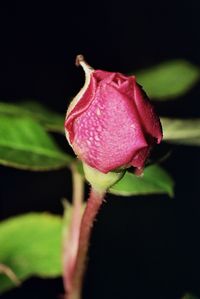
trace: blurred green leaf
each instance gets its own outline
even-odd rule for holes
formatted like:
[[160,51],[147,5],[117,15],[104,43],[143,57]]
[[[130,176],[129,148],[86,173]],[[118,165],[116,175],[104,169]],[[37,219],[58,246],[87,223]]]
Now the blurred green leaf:
[[42,125],[44,126],[46,130],[54,132],[64,133],[64,115],[59,115],[61,114],[52,111],[46,107],[37,102],[31,101],[23,101],[25,102],[20,102],[16,104],[7,103],[3,102],[0,102],[0,116],[3,115],[8,115],[24,117],[29,117],[34,119],[38,121]]
[[63,153],[58,147],[50,136],[44,131],[43,127],[33,120],[29,118],[22,118],[10,116],[5,116],[0,115],[0,164],[8,166],[24,169],[41,171],[44,170],[51,170],[60,168],[65,167],[71,162],[72,158]]
[[149,97],[155,100],[165,100],[172,99],[178,97],[182,95],[192,88],[197,81],[198,81],[200,76],[200,72],[199,68],[186,61],[182,60],[174,60],[170,61],[167,61],[148,69],[146,69],[136,72],[136,77],[138,82],[143,86]]
[[200,119],[174,119],[162,117],[161,121],[163,128],[164,141],[172,143],[176,143],[186,145],[200,146]]
[[151,165],[153,166],[146,167],[144,171],[144,175],[140,177],[137,176],[132,173],[127,172],[121,180],[112,187],[110,188],[109,192],[116,195],[128,196],[137,195],[158,194],[162,194],[166,193],[171,197],[173,197],[173,191],[174,183],[172,179],[166,171],[157,165]]
[[181,298],[184,299],[200,299],[192,294],[188,294],[190,293],[186,294]]
[[[25,215],[19,216],[0,222],[0,263],[5,265],[10,268],[21,281],[22,281],[32,276],[38,276],[44,278],[51,278],[61,276],[61,243],[62,223],[62,219],[57,216],[44,213],[31,213]],[[14,283],[4,274],[0,274],[0,293],[15,287]]]

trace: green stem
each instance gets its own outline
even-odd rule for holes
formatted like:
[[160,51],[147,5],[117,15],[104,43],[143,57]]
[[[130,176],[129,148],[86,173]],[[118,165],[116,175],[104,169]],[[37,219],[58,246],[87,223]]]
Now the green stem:
[[83,280],[87,262],[87,257],[89,245],[92,229],[94,221],[103,201],[104,196],[104,192],[98,192],[92,189],[90,194],[84,214],[81,222],[79,240],[78,250],[73,274],[72,281],[71,289],[69,290],[68,291],[68,295],[67,299],[80,299],[82,290]]
[[81,221],[83,212],[84,189],[84,180],[78,171],[76,164],[73,164],[71,168],[72,174],[73,193],[72,204],[72,213],[70,226],[69,231],[64,235],[63,250],[63,281],[65,293],[69,293],[72,288],[72,283],[74,268],[76,260],[78,249],[79,238]]

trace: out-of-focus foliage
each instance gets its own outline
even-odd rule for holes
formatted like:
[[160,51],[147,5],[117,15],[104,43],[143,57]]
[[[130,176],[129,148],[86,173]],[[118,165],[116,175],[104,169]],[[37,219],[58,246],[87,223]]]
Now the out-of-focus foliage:
[[145,168],[143,176],[139,177],[135,176],[133,173],[127,172],[126,173],[123,178],[110,189],[109,192],[118,195],[128,196],[137,195],[160,194],[168,194],[171,198],[173,195],[173,190],[174,184],[173,180],[166,171],[157,165],[153,165]]
[[[61,217],[44,213],[31,213],[25,215],[19,216],[0,222],[0,264],[3,264],[10,268],[20,281],[22,281],[32,276],[37,276],[45,278],[56,277],[61,275],[61,243],[62,221]],[[0,274],[0,293],[10,289],[15,286],[14,282],[4,274]]]
[[192,294],[188,293],[186,294],[181,298],[184,299],[198,299],[200,298]]
[[200,119],[176,119],[161,117],[161,121],[163,128],[164,141],[172,143],[175,143],[185,145],[189,145],[200,146]]
[[59,149],[59,148],[53,140],[45,131],[41,125],[30,118],[26,117],[15,117],[11,116],[1,115],[0,118],[0,164],[4,165],[23,169],[39,171],[44,170],[50,170],[65,167],[71,162],[71,158]]
[[184,60],[169,60],[171,61],[166,61],[160,64],[147,69],[136,72],[136,77],[138,82],[143,86],[145,90],[151,99],[161,101],[166,100],[173,99],[181,96],[192,88],[200,78],[200,72],[199,68],[192,64]]
[[22,117],[28,117],[32,118],[40,123],[46,130],[54,132],[59,132],[64,133],[64,115],[61,115],[51,110],[39,103],[34,101],[28,101],[30,100],[26,101],[20,102],[16,104],[12,103],[0,102],[0,118],[2,114],[3,115],[8,115],[17,117],[21,118]]

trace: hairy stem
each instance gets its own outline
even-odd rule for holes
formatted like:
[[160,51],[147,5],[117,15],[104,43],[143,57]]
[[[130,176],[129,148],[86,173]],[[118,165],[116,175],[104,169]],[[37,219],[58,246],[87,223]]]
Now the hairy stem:
[[84,275],[86,267],[87,261],[87,256],[89,245],[90,238],[93,225],[94,221],[103,201],[104,193],[98,192],[92,189],[89,197],[85,211],[82,218],[80,230],[79,241],[77,256],[75,264],[74,269],[72,280],[72,285],[71,290],[69,290],[67,299],[79,299],[81,298],[81,294],[83,282]]

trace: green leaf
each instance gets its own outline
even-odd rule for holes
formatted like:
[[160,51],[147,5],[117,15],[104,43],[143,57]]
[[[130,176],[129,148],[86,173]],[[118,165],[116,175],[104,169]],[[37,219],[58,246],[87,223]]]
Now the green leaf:
[[181,298],[183,299],[200,299],[192,294],[187,293],[187,294],[183,295],[185,296]]
[[[31,213],[25,215],[19,216],[0,222],[0,264],[4,264],[14,272],[18,279],[22,281],[32,276],[38,276],[44,278],[51,278],[61,276],[61,244],[62,222],[62,218],[45,213]],[[4,274],[0,274],[0,293],[15,287],[14,283]]]
[[155,100],[166,100],[175,98],[180,96],[184,94],[191,89],[198,80],[200,76],[200,72],[199,68],[186,61],[182,60],[174,60],[170,61],[167,61],[148,69],[139,71],[136,75],[137,81],[143,86],[149,97]]
[[157,165],[153,165],[145,168],[143,176],[139,177],[127,171],[123,178],[110,189],[109,192],[116,195],[128,196],[137,195],[160,194],[167,194],[171,197],[173,197],[173,190],[174,184],[172,179],[166,171]]
[[162,117],[161,122],[163,127],[163,131],[164,141],[172,143],[176,143],[186,145],[200,146],[200,119],[174,119]]
[[52,111],[46,107],[37,102],[31,101],[28,101],[24,102],[19,102],[18,104],[14,104],[10,103],[0,102],[0,115],[8,115],[24,117],[29,117],[34,119],[38,121],[41,125],[45,127],[46,130],[54,132],[64,133],[64,116]]
[[58,147],[53,140],[38,123],[33,120],[29,118],[6,116],[0,115],[0,164],[13,167],[30,170],[38,170],[36,171],[59,169],[57,168],[65,167],[71,162],[72,158],[63,153]]

